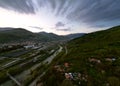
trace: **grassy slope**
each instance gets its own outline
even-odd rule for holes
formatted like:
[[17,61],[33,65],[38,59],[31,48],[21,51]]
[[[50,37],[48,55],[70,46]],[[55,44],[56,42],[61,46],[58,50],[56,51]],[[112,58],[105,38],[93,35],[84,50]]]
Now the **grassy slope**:
[[59,36],[51,33],[33,33],[28,31],[24,29],[18,28],[19,29],[14,29],[10,30],[0,31],[0,43],[14,42],[27,41],[39,41],[44,42],[49,41],[53,41],[62,39],[63,38]]
[[[88,76],[87,79],[88,81],[85,83],[81,81],[81,86],[106,86],[107,82],[108,84],[109,82],[110,86],[119,86],[120,84],[120,64],[120,26],[106,30],[102,31],[100,31],[88,34],[80,38],[75,39],[71,41],[67,44],[68,52],[68,54],[64,56],[63,56],[57,61],[54,62],[61,65],[65,63],[63,62],[67,62],[71,64],[73,64],[72,65],[69,70],[69,72],[80,72],[80,73]],[[91,58],[98,59],[102,62],[100,64],[96,63],[92,63],[88,60]],[[109,62],[105,61],[105,58],[111,58],[113,57],[117,59],[113,62]],[[44,81],[46,78],[46,82],[48,82],[50,78],[49,77],[45,78],[44,76]],[[54,75],[54,73],[52,73],[53,75],[50,76],[56,76],[56,78],[59,78],[58,76]],[[56,79],[57,81],[55,82],[60,82],[59,79],[58,80]],[[50,73],[49,71],[48,74]]]
[[52,41],[50,40],[55,41],[65,39],[61,36],[59,36],[57,35],[52,33],[40,32],[41,33],[37,33],[38,37],[38,39],[43,40],[46,42],[47,41]]
[[[61,36],[51,33],[42,32],[38,33],[33,33],[21,28],[15,28],[17,29],[13,28],[0,28],[0,29],[4,29],[0,31],[0,44],[3,43],[7,43],[14,42],[12,43],[16,42],[31,41],[37,42],[35,41],[39,42],[37,41],[44,42],[55,41],[64,40],[68,40],[72,38],[78,37],[78,34],[74,34],[66,36]],[[5,29],[7,30],[4,30]]]
[[28,40],[31,38],[36,36],[32,33],[26,30],[22,29],[17,28],[19,29],[17,29],[10,30],[2,31],[0,33],[0,43],[4,43],[14,41]]
[[71,39],[66,36],[61,36],[51,33],[42,32],[38,33],[33,33],[21,28],[11,29],[9,31],[9,27],[8,30],[6,30],[0,31],[0,43],[5,43],[16,42],[31,41],[39,41],[43,42],[56,41],[68,39]]

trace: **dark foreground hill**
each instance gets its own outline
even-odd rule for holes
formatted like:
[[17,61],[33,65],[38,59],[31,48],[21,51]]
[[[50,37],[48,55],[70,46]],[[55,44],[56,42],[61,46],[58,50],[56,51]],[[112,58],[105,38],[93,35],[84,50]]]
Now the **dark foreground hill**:
[[[86,86],[120,86],[120,26],[116,26],[118,27],[109,28],[111,29],[96,32],[85,35],[83,37],[72,40],[66,45],[67,49],[67,54],[65,54],[66,48],[59,54],[53,62],[51,67],[44,77],[42,79],[44,86]],[[66,78],[65,76],[66,74]]]
[[[71,37],[65,36],[55,35],[57,34],[51,33],[42,32],[38,33],[33,33],[24,29],[20,28],[0,28],[0,44],[3,43],[12,43],[10,42],[14,43],[21,42],[27,42],[25,41],[33,42],[31,41],[36,42],[48,42],[53,41],[66,40],[70,40],[72,38],[76,38],[76,36],[73,36],[77,34],[72,35]],[[81,36],[80,34],[79,38]]]

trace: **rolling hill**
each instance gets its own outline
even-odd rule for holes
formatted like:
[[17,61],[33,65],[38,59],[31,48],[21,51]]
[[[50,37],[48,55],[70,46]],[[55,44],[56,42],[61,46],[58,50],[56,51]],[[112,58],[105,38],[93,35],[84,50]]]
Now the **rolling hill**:
[[[73,33],[71,37],[71,35],[61,36],[63,35],[57,35],[53,33],[41,32],[37,33],[33,33],[22,28],[0,28],[0,44],[5,43],[9,43],[13,42],[11,43],[18,42],[32,41],[35,42],[48,42],[52,41],[67,40],[71,40],[69,39],[78,37],[78,35],[76,36],[76,34],[73,35]],[[83,36],[81,35],[79,35],[79,36]]]
[[[106,30],[95,32],[87,34],[82,37],[74,39],[68,42],[69,43],[65,46],[68,48],[64,49],[56,58],[51,65],[50,69],[42,79],[44,86],[67,86],[71,84],[70,86],[111,86],[120,86],[120,26],[117,26]],[[67,80],[65,77],[66,73],[70,75],[66,77],[68,78]],[[63,53],[67,50],[68,53],[67,54]],[[63,65],[67,63],[67,67]],[[66,85],[66,82],[68,84]],[[58,70],[57,68],[58,66]]]
[[16,28],[18,29],[8,29],[0,31],[0,43],[4,43],[17,42],[27,41],[33,39],[35,37],[35,33],[34,35],[33,33],[28,31],[21,28]]
[[41,32],[37,33],[38,37],[37,35],[38,38],[36,39],[42,40],[40,41],[44,40],[44,42],[52,41],[56,41],[63,40],[66,38],[64,36],[60,36],[53,33]]

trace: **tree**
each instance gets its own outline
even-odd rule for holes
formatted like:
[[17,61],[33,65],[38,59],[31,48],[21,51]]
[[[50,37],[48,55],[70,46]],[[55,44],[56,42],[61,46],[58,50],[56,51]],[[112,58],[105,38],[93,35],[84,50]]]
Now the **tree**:
[[65,79],[60,86],[74,86],[70,80],[66,79]]

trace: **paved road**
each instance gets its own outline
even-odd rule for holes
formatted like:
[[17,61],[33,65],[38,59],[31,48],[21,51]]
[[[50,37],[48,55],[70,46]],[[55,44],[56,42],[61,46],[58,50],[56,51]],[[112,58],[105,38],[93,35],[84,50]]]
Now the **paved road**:
[[[63,47],[60,46],[59,50],[57,51],[51,56],[45,60],[44,59],[43,64],[45,64],[47,62],[49,65],[56,56],[57,55],[62,51]],[[31,83],[29,86],[36,86],[36,82],[44,75],[45,75],[46,72],[45,71],[32,82]]]
[[[59,50],[56,51],[53,55],[47,58],[48,58],[40,63],[38,63],[38,64],[34,65],[29,69],[22,72],[21,74],[15,76],[16,79],[18,80],[20,80],[20,82],[23,82],[24,79],[28,74],[30,74],[30,72],[31,70],[35,70],[36,68],[39,67],[41,64],[48,62],[48,64],[51,63],[53,59],[55,58],[55,56],[62,51],[63,47],[60,46]],[[38,79],[37,78],[31,83],[30,86],[34,86],[34,85],[31,85],[31,84],[35,84]],[[11,85],[8,85],[7,83],[11,83],[12,84],[11,80],[8,81],[8,80],[6,84],[7,84],[7,86],[11,86]],[[44,72],[39,77],[42,77],[46,73]],[[3,86],[6,86],[4,82]],[[21,81],[21,79],[23,80]]]
[[0,60],[4,60],[5,59],[10,57],[0,57]]
[[22,86],[20,82],[19,82],[12,76],[7,72],[7,74],[10,78],[12,80],[19,86]]
[[4,70],[3,69],[8,67],[16,63],[18,61],[22,59],[17,58],[19,59],[17,59],[6,64],[2,66],[1,66],[0,70]]

